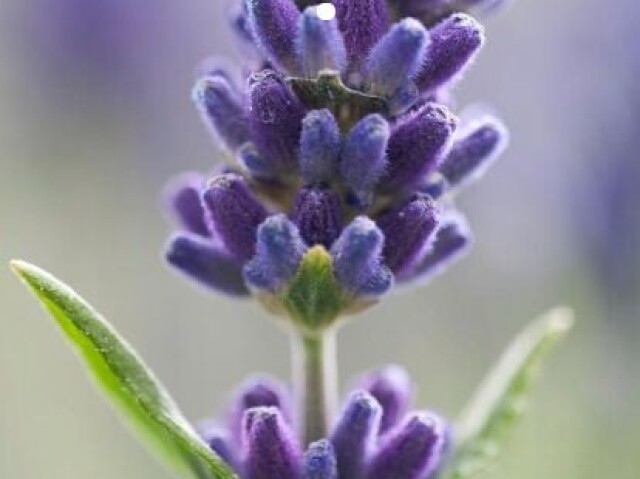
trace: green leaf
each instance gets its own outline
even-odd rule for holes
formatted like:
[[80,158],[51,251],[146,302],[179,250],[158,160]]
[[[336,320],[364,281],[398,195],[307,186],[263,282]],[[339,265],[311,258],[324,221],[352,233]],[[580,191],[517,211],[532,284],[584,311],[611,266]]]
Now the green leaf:
[[200,439],[181,413],[164,388],[138,357],[134,351],[96,311],[70,288],[46,272],[37,267],[21,261],[13,261],[11,265],[13,270],[26,284],[54,319],[64,335],[84,361],[93,379],[142,440],[180,474],[199,479],[231,479],[235,477],[233,473]]
[[498,453],[508,434],[523,414],[532,385],[542,364],[553,346],[563,338],[573,325],[573,312],[566,308],[557,308],[548,313],[528,327],[515,339],[483,382],[461,418],[456,429],[458,434],[456,452],[450,473],[445,476],[451,479],[460,479],[470,477],[486,470]]

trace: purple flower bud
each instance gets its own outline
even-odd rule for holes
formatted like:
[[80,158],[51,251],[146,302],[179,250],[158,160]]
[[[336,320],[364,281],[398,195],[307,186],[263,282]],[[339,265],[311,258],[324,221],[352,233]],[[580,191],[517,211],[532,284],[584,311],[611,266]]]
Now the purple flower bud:
[[338,22],[345,43],[350,71],[357,71],[362,63],[367,57],[370,51],[387,30],[389,22],[389,14],[385,0],[332,0],[337,12]]
[[385,239],[383,254],[385,265],[395,273],[400,275],[412,267],[425,251],[429,249],[438,224],[437,212],[433,201],[429,196],[422,194],[416,194],[409,202],[402,206],[385,214],[378,219],[377,223],[384,235]]
[[328,440],[325,439],[309,444],[309,447],[304,456],[304,479],[337,479],[337,462],[334,449]]
[[317,11],[317,7],[313,6],[307,8],[301,17],[296,41],[302,72],[306,77],[316,77],[321,70],[327,69],[342,72],[346,65],[346,52],[343,38],[338,28],[336,19],[326,20],[319,17]]
[[237,152],[238,161],[248,172],[253,178],[264,180],[273,180],[277,179],[278,174],[271,162],[265,160],[258,152],[254,144],[249,141],[240,147]]
[[296,274],[300,262],[307,248],[299,234],[298,228],[283,214],[269,216],[258,228],[255,257],[244,266],[244,273],[245,281],[252,287],[257,289],[275,293],[281,289]]
[[440,465],[444,440],[446,433],[446,427],[442,419],[431,413],[418,413],[409,417],[405,424],[391,433],[384,441],[368,466],[367,479],[420,479],[428,476]]
[[387,162],[386,155],[390,132],[389,125],[381,115],[373,114],[365,117],[356,124],[347,136],[341,156],[340,170],[342,176],[349,187],[359,196],[364,195],[372,190],[383,173]]
[[450,147],[453,134],[457,126],[457,120],[446,107],[433,103],[428,103],[420,109],[406,115],[395,125],[390,137],[387,153],[388,157],[388,167],[386,173],[381,180],[381,186],[385,189],[403,188],[408,189],[423,181],[425,176],[435,170]]
[[386,293],[391,287],[393,283],[393,276],[389,269],[383,265],[381,260],[384,241],[384,236],[375,223],[366,217],[360,216],[353,220],[343,231],[332,247],[331,252],[333,258],[334,270],[337,278],[344,289],[356,295],[376,297]]
[[246,0],[249,18],[254,38],[264,56],[278,68],[293,73],[297,72],[298,64],[295,49],[295,39],[300,13],[293,0]]
[[423,67],[416,80],[419,89],[424,93],[430,93],[442,86],[455,80],[470,64],[484,43],[484,31],[482,26],[470,16],[462,13],[457,13],[447,18],[430,30],[431,42],[426,53]]
[[380,429],[380,433],[383,434],[398,424],[407,412],[412,394],[412,384],[409,376],[405,369],[399,366],[394,365],[390,365],[365,376],[360,383],[360,387],[370,393],[382,407],[382,417]]
[[249,117],[251,137],[259,153],[264,159],[272,164],[276,170],[290,173],[298,167],[298,150],[302,123],[305,113],[304,108],[282,77],[272,71],[267,70],[254,75],[251,79],[250,92],[250,110]]
[[205,220],[205,213],[201,201],[200,194],[204,187],[205,181],[203,177],[197,173],[186,173],[174,179],[167,185],[165,196],[168,210],[172,217],[178,223],[180,227],[191,233],[204,237],[209,237],[210,233],[209,228]]
[[256,231],[258,227],[267,217],[267,211],[252,193],[242,177],[233,173],[225,173],[212,178],[203,194],[203,203],[211,221],[211,227],[234,258],[242,262],[249,260],[255,254]]
[[198,428],[201,437],[206,444],[228,465],[237,471],[238,465],[237,458],[235,454],[228,434],[225,429],[218,427],[214,424],[205,424]]
[[417,19],[407,18],[394,25],[391,29],[377,44],[373,49],[364,68],[365,81],[369,86],[371,92],[375,94],[389,97],[395,95],[407,81],[413,79],[421,68],[427,46],[429,42],[429,36],[425,28]]
[[181,234],[170,239],[167,249],[166,258],[169,264],[189,277],[204,286],[230,295],[241,296],[249,294],[242,276],[241,267],[237,261],[218,248],[210,241],[199,236],[187,234]]
[[300,234],[309,247],[320,244],[329,250],[334,241],[338,238],[342,228],[342,214],[340,200],[338,194],[329,189],[309,187],[300,190],[295,202],[292,218],[300,230]]
[[447,182],[448,190],[459,190],[481,177],[506,148],[508,143],[508,131],[501,121],[493,118],[487,118],[469,128],[470,132],[455,142],[451,150],[439,168],[439,172],[443,175]]
[[372,452],[379,429],[382,412],[380,406],[372,396],[364,391],[357,391],[351,395],[342,414],[339,419],[331,438],[336,455],[339,477],[341,479],[359,479],[363,477],[365,465]]
[[335,118],[329,110],[315,110],[308,113],[303,121],[300,143],[300,167],[302,176],[307,183],[318,183],[331,181],[335,176],[338,170],[338,165],[341,148],[341,134]]
[[246,479],[300,479],[302,472],[302,462],[299,445],[296,443],[289,425],[285,422],[279,410],[271,407],[261,407],[248,410],[245,416],[245,433],[246,457],[244,465],[244,471]]
[[204,77],[197,81],[192,96],[204,122],[217,136],[229,150],[233,151],[249,139],[249,131],[248,122],[241,97],[234,91],[227,78],[219,74]]

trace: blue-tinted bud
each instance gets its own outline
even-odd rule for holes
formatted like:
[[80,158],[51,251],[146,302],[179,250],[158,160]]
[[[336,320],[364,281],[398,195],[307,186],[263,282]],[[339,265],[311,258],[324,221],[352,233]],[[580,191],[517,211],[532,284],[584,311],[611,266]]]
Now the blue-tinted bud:
[[339,127],[333,114],[328,110],[315,110],[308,113],[303,121],[300,143],[300,168],[302,176],[307,183],[318,183],[331,181],[337,173],[340,153],[342,145]]
[[304,479],[337,479],[337,462],[334,449],[328,440],[325,439],[309,444],[309,447],[304,456]]
[[384,242],[384,235],[372,220],[362,216],[353,220],[344,230],[331,249],[335,274],[342,287],[347,291],[357,296],[372,297],[379,296],[387,292],[393,284],[393,276],[389,269],[382,263],[382,253]]
[[191,279],[208,288],[232,295],[239,296],[247,295],[248,291],[244,283],[240,266],[237,261],[214,245],[211,241],[195,235],[181,234],[170,239],[166,252],[166,258],[169,264],[186,275]]
[[381,115],[372,114],[359,121],[350,132],[345,141],[341,156],[340,169],[341,174],[347,185],[360,197],[366,196],[376,185],[385,170],[387,159],[386,153],[390,132],[389,124]]
[[429,42],[429,36],[425,28],[417,19],[407,18],[394,25],[391,29],[378,43],[373,49],[364,67],[365,80],[371,92],[378,95],[390,97],[395,95],[407,82],[407,80],[412,80],[421,68],[427,46]]
[[406,271],[414,266],[416,261],[431,247],[434,238],[438,223],[437,211],[432,199],[428,195],[416,194],[408,203],[380,217],[377,222],[378,226],[384,234],[385,240],[383,252],[384,262],[395,274],[401,275]]
[[272,164],[275,170],[291,173],[297,169],[300,134],[305,111],[303,107],[283,78],[274,72],[268,70],[254,75],[251,79],[250,90],[250,108],[249,117],[251,136],[258,152],[264,160]]
[[204,122],[209,128],[229,150],[233,151],[249,139],[249,128],[244,106],[241,98],[233,88],[225,76],[218,74],[204,77],[197,81],[193,91],[192,98],[198,109]]
[[318,16],[318,7],[314,6],[307,8],[301,17],[296,41],[298,54],[303,75],[310,77],[316,77],[321,70],[328,69],[341,72],[346,66],[346,52],[344,42],[338,27],[336,19],[323,19]]
[[455,142],[451,150],[438,170],[446,180],[448,190],[458,190],[468,185],[482,176],[507,147],[509,136],[507,129],[499,120],[492,118],[487,118],[471,126],[468,133]]
[[301,237],[297,227],[283,213],[269,217],[258,227],[256,247],[256,254],[250,262],[244,266],[244,276],[248,285],[254,288],[274,293],[278,292],[296,273],[301,260],[307,248]]
[[484,43],[484,31],[482,26],[468,14],[457,13],[444,20],[430,30],[431,42],[426,52],[423,67],[416,79],[419,89],[424,93],[430,93],[442,86],[455,80],[469,66]]
[[297,71],[298,65],[295,48],[295,39],[300,13],[293,0],[246,0],[249,20],[254,39],[262,53],[273,65],[292,74]]
[[450,147],[454,132],[458,124],[457,120],[446,107],[433,103],[428,103],[420,109],[404,116],[395,126],[391,134],[387,151],[388,163],[388,168],[380,183],[384,189],[410,188],[424,181],[425,176],[436,169]]
[[254,144],[250,142],[243,144],[238,150],[237,155],[238,160],[253,178],[265,180],[274,180],[278,178],[278,173],[274,167],[273,163],[266,160],[259,154]]
[[233,257],[242,262],[246,261],[252,258],[255,252],[256,233],[258,226],[267,218],[267,211],[253,194],[242,177],[233,173],[226,173],[212,178],[203,194],[203,202],[216,237],[220,239],[225,247]]
[[372,396],[364,391],[358,391],[351,395],[340,417],[331,437],[331,442],[336,453],[339,479],[359,479],[363,477],[366,463],[372,452],[379,429],[382,412],[380,406]]
[[433,414],[427,413],[419,413],[410,416],[404,424],[390,434],[383,442],[368,466],[367,479],[419,479],[430,476],[439,466],[441,462],[446,431],[446,426],[441,418]]
[[186,173],[171,181],[166,189],[165,196],[168,211],[174,220],[178,223],[180,227],[189,232],[204,237],[209,237],[210,233],[209,228],[205,220],[205,213],[201,201],[200,194],[205,184],[204,178],[199,173]]
[[290,427],[284,420],[279,410],[271,407],[261,407],[248,410],[245,416],[245,436],[246,456],[243,469],[246,479],[300,479],[302,471],[302,460],[299,446],[295,440]]
[[342,227],[342,214],[339,194],[329,189],[309,187],[300,190],[295,201],[292,219],[298,227],[301,236],[308,246],[323,245],[328,251],[340,234]]
[[237,471],[238,465],[237,458],[235,454],[233,445],[226,430],[213,424],[204,424],[197,429],[202,439],[209,447],[213,451],[228,465]]

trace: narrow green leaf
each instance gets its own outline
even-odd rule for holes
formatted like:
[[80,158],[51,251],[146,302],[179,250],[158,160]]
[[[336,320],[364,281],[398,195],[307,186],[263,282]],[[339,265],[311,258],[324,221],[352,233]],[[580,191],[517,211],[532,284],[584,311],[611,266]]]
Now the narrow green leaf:
[[457,427],[457,446],[452,468],[447,476],[450,479],[460,479],[469,477],[484,471],[497,455],[507,435],[524,412],[529,394],[535,378],[542,364],[553,346],[563,338],[573,325],[573,312],[567,308],[557,308],[535,321],[515,339],[483,382],[467,408],[463,413]]
[[134,351],[96,311],[70,288],[46,272],[37,267],[21,261],[13,261],[11,265],[13,270],[26,284],[45,308],[53,317],[63,333],[85,363],[94,380],[143,441],[180,474],[199,479],[231,479],[235,477],[232,471],[203,443],[183,416],[164,388],[138,357]]

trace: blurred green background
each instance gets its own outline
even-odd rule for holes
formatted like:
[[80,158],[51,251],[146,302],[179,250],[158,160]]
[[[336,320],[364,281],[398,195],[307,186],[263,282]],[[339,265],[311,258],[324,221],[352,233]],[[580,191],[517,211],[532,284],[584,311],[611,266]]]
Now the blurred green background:
[[[521,0],[507,13],[487,21],[489,41],[481,58],[458,91],[460,106],[480,100],[493,106],[513,131],[511,148],[487,178],[460,201],[477,235],[477,244],[471,256],[430,287],[397,294],[344,330],[339,339],[342,385],[358,372],[392,361],[408,367],[419,387],[418,405],[455,415],[510,338],[528,321],[551,306],[569,304],[577,311],[578,327],[545,372],[529,412],[490,477],[528,479],[636,478],[640,465],[640,393],[638,303],[638,168],[622,175],[628,187],[603,187],[609,171],[618,171],[618,158],[639,162],[640,140],[640,48],[631,33],[640,15],[636,0],[567,0],[562,2]],[[288,379],[287,340],[256,305],[204,294],[166,269],[159,254],[170,229],[162,215],[160,193],[167,178],[184,169],[209,170],[219,155],[188,100],[196,64],[211,54],[238,58],[225,19],[227,0],[145,0],[122,2],[121,10],[91,13],[77,6],[106,3],[95,0],[2,0],[0,14],[0,265],[17,256],[39,264],[77,288],[131,341],[172,392],[188,417],[195,420],[221,411],[232,387],[253,371],[263,371]],[[123,428],[89,384],[82,369],[36,303],[3,265],[0,271],[0,473],[2,479],[169,478]],[[613,194],[617,199],[612,213],[600,214]],[[606,223],[621,210],[627,214],[617,223]]]

